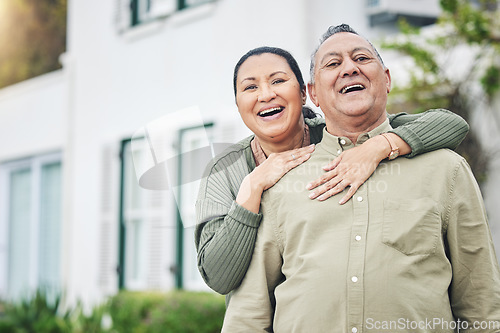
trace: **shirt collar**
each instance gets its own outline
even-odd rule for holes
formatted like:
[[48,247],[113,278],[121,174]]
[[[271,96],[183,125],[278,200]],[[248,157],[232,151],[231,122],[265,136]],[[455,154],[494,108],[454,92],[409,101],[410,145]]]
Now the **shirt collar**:
[[365,142],[369,139],[375,136],[388,131],[392,129],[387,118],[382,124],[372,130],[368,132],[363,133],[359,135],[356,143],[352,143],[347,137],[341,137],[332,135],[328,132],[326,126],[323,130],[323,137],[320,144],[318,144],[318,148],[322,149],[333,155],[337,156],[341,154],[345,150],[352,148]]

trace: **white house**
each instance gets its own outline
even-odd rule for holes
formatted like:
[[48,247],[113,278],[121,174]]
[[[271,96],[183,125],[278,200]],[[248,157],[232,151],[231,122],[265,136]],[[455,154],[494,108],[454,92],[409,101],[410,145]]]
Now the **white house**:
[[[293,52],[308,80],[309,56],[320,36],[330,24],[348,23],[362,34],[372,39],[396,33],[395,18],[402,14],[420,24],[429,24],[439,13],[438,0],[392,0],[350,1],[328,0],[123,0],[69,0],[67,50],[61,57],[63,69],[0,90],[0,298],[14,298],[39,286],[55,286],[65,291],[71,300],[80,299],[87,303],[95,303],[123,288],[135,290],[184,288],[198,290],[208,290],[199,276],[196,266],[192,224],[197,173],[203,165],[192,151],[207,152],[208,141],[227,143],[235,142],[249,134],[235,108],[232,82],[233,68],[240,56],[250,49],[262,45],[278,46]],[[139,175],[160,170],[168,174],[163,189],[144,189],[150,184],[145,177],[139,186],[133,162]],[[493,225],[500,215],[496,203],[500,195],[492,185],[492,198],[485,194]],[[497,248],[500,248],[500,238],[497,231]]]

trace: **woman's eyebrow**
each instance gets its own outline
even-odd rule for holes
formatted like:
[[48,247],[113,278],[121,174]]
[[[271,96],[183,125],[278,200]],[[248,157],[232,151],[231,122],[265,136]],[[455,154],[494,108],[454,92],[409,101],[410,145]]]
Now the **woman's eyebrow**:
[[248,77],[244,78],[239,82],[242,83],[247,80],[252,81],[256,80],[255,77]]
[[[272,73],[268,76],[271,77],[272,77],[278,74],[283,74],[287,75],[289,74],[283,71],[276,71]],[[254,77],[248,77],[244,78],[239,82],[242,83],[247,80],[251,81],[255,81],[257,79]]]
[[283,74],[288,75],[286,72],[282,71],[276,71],[272,73],[271,72],[270,77],[272,77],[278,74]]

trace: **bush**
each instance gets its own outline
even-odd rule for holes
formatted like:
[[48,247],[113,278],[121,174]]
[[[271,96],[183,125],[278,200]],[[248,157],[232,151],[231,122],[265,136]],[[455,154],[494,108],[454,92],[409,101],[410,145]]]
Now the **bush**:
[[195,292],[176,291],[167,293],[121,292],[110,299],[109,311],[112,321],[112,330],[121,333],[177,332],[175,333],[192,332],[203,333],[220,332],[225,311],[224,297],[211,293]]
[[42,332],[61,333],[72,332],[72,322],[70,317],[71,311],[63,310],[61,306],[61,297],[57,296],[49,297],[46,291],[40,289],[33,295],[25,298],[16,303],[7,303],[3,304],[3,310],[4,312],[0,318],[0,333],[37,333]]
[[173,332],[177,333],[190,332],[203,333],[220,332],[225,310],[225,304],[224,297],[213,293],[177,291],[167,293],[153,292],[121,292],[114,296],[107,302],[93,307],[90,312],[85,312],[81,303],[72,308],[62,309],[60,296],[48,297],[46,292],[39,290],[31,296],[14,303],[0,303],[0,333],[131,333],[156,333]]

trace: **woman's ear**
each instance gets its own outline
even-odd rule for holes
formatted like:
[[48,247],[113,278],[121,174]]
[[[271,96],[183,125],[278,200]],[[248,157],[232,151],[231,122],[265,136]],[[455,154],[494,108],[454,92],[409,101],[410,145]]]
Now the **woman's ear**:
[[317,101],[316,90],[315,92],[315,87],[314,83],[309,82],[307,86],[308,90],[309,96],[311,100],[316,107],[319,107],[319,102]]

